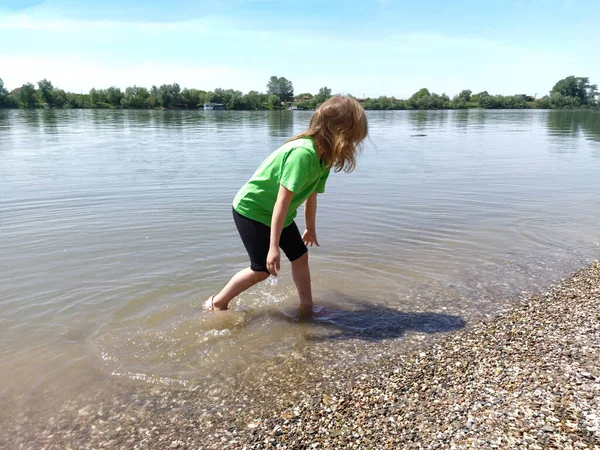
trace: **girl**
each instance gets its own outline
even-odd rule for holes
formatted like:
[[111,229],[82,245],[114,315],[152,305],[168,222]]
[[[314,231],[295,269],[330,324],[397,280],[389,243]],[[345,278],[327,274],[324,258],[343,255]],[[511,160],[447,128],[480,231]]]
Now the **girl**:
[[[343,96],[335,96],[323,103],[313,115],[307,130],[289,141],[269,156],[258,168],[254,175],[238,192],[233,203],[233,218],[250,259],[250,267],[239,271],[220,292],[210,297],[203,305],[208,310],[226,310],[231,300],[252,286],[268,278],[269,274],[277,276],[280,269],[280,247],[291,262],[292,276],[299,295],[301,316],[311,316],[313,304],[307,246],[318,245],[315,225],[318,193],[323,193],[330,170],[350,172],[355,168],[357,148],[368,135],[367,119],[364,110],[356,100]],[[294,221],[299,206],[305,202],[305,218],[306,228],[302,236]]]

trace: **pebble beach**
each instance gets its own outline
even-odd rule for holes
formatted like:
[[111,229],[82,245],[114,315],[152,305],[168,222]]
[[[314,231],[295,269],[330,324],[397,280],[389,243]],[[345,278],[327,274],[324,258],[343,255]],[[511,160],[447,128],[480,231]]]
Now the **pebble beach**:
[[[595,262],[553,285],[541,293],[515,301],[513,309],[489,320],[471,324],[464,329],[446,334],[428,347],[369,363],[355,366],[344,372],[290,373],[284,362],[276,373],[266,373],[260,392],[247,395],[247,386],[230,386],[225,375],[222,390],[172,389],[134,385],[113,386],[95,394],[68,399],[43,414],[23,407],[21,414],[8,417],[0,411],[0,448],[17,449],[346,449],[600,449],[600,262]],[[269,384],[276,376],[278,383]]]

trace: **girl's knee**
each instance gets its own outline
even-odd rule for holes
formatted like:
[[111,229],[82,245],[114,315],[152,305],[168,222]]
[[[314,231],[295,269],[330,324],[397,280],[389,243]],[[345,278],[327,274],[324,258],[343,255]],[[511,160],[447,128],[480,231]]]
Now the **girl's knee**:
[[302,256],[292,262],[292,264],[300,265],[304,265],[308,264],[308,252],[305,252]]
[[269,273],[262,271],[252,271],[254,272],[254,276],[258,282],[260,282],[266,280],[270,275]]

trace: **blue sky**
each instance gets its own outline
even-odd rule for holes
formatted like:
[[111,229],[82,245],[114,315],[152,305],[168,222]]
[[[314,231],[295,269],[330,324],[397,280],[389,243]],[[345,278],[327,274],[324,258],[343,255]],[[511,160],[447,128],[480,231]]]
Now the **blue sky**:
[[86,92],[92,87],[127,86],[135,84],[149,87],[154,84],[177,82],[182,86],[210,90],[216,87],[264,91],[269,76],[277,74],[293,81],[296,93],[314,92],[326,84],[334,92],[368,96],[391,95],[404,99],[422,87],[451,96],[464,89],[502,94],[546,94],[557,80],[571,74],[590,77],[592,82],[600,84],[600,62],[597,45],[600,40],[600,2],[595,0],[194,0],[155,1],[151,0],[0,0],[0,76],[9,88],[46,78],[65,90]]

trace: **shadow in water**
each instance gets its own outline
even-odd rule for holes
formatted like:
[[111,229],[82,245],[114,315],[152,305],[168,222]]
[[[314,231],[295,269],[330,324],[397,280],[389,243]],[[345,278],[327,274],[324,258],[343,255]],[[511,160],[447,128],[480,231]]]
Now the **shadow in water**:
[[[344,296],[343,301],[346,309],[326,308],[335,313],[333,317],[324,321],[318,320],[301,324],[307,328],[306,339],[312,341],[358,339],[369,341],[376,341],[401,338],[406,332],[435,333],[455,331],[464,328],[466,324],[465,320],[459,316],[428,312],[404,312],[384,306],[362,300]],[[288,313],[277,314],[285,319],[290,320]]]

